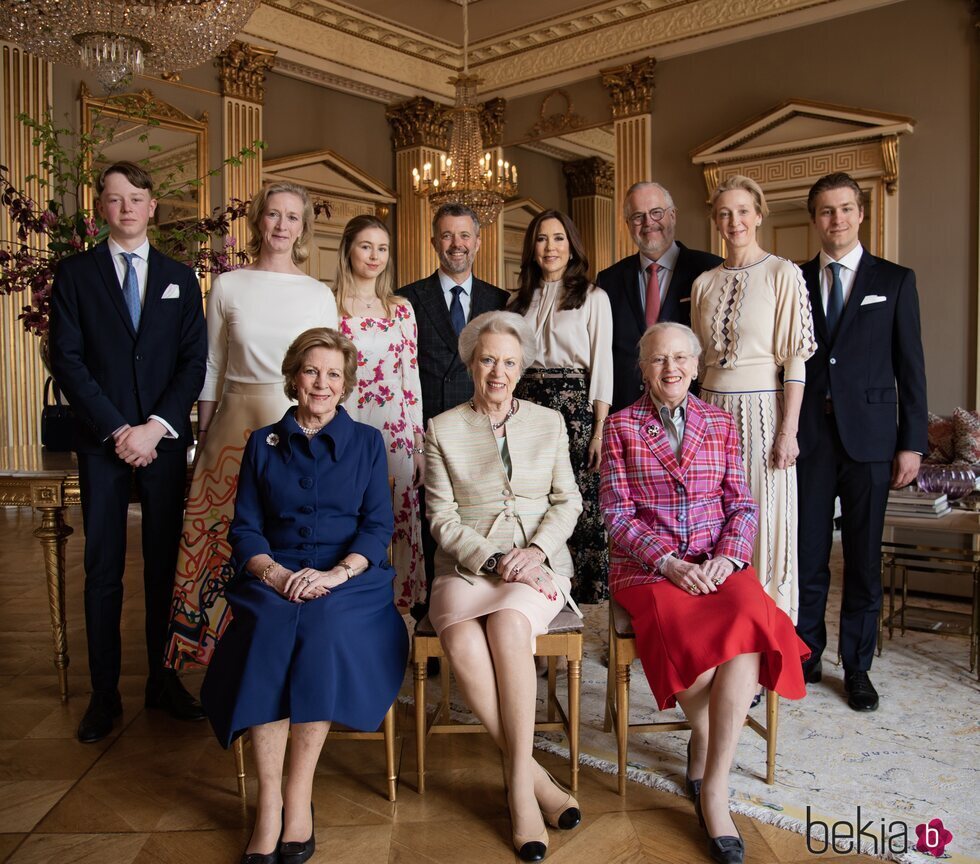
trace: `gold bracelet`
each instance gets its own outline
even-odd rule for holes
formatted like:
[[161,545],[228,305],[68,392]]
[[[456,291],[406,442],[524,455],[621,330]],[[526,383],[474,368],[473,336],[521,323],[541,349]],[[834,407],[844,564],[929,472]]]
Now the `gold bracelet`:
[[342,560],[339,562],[339,566],[343,567],[347,574],[347,582],[356,575],[352,567],[348,562]]
[[260,581],[269,585],[268,578],[279,566],[277,562],[273,561],[263,569],[259,575]]

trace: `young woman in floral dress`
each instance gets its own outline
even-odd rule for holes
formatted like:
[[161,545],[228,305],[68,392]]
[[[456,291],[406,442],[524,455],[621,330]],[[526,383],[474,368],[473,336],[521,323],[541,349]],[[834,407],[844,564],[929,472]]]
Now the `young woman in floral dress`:
[[393,295],[393,278],[390,266],[390,236],[386,225],[377,217],[357,216],[346,225],[340,244],[337,276],[334,288],[338,310],[340,331],[354,342],[358,350],[358,385],[344,404],[352,418],[381,430],[386,444],[389,474],[393,479],[395,526],[392,561],[396,574],[394,589],[396,604],[404,611],[425,600],[426,587],[421,545],[418,488],[424,480],[424,460],[421,391],[417,362],[417,327],[411,304]]

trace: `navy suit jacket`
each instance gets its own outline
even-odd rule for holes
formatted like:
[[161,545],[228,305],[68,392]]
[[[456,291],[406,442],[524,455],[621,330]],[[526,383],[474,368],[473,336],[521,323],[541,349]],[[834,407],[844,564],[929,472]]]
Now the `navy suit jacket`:
[[833,402],[833,414],[843,446],[851,459],[858,462],[891,461],[897,449],[927,453],[927,409],[925,367],[920,332],[920,316],[914,271],[864,252],[834,339],[830,339],[820,290],[819,255],[802,267],[812,307],[818,350],[806,364],[806,379],[798,437],[801,458],[805,458],[816,443],[820,423],[824,422],[828,391]]
[[[646,328],[645,318],[639,284],[640,257],[638,253],[627,257],[600,272],[595,282],[607,292],[611,303],[613,316],[613,350],[614,390],[611,412],[616,412],[634,403],[643,393],[641,376],[638,367],[638,342]],[[679,253],[666,295],[661,306],[659,320],[676,322],[690,326],[690,295],[693,282],[700,274],[717,266],[723,259],[710,253],[689,249],[678,241]]]
[[[192,269],[150,248],[148,263],[147,287],[138,331],[134,330],[107,244],[102,242],[90,250],[62,260],[54,277],[50,317],[50,345],[52,372],[70,402],[76,421],[76,449],[81,452],[98,452],[112,445],[105,442],[119,426],[144,424],[152,414],[165,419],[179,435],[178,440],[163,438],[157,449],[186,448],[192,442],[189,412],[203,385],[207,352],[206,332],[200,288]],[[162,296],[170,285],[176,285],[179,297],[163,300]]]
[[[418,363],[422,393],[423,423],[427,426],[428,420],[473,397],[473,381],[459,356],[458,338],[453,328],[437,270],[428,277],[400,288],[396,293],[409,300],[414,308],[418,331]],[[473,277],[471,292],[469,321],[485,312],[503,309],[509,297],[508,292]]]

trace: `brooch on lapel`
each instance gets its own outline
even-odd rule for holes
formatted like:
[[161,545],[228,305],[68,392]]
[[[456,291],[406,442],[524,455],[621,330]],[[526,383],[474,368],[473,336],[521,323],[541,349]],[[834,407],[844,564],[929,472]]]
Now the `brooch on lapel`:
[[267,444],[274,447],[278,445],[279,441],[279,436],[275,433],[270,433],[265,440]]
[[660,434],[661,430],[658,426],[652,425],[647,428],[648,433],[655,436]]

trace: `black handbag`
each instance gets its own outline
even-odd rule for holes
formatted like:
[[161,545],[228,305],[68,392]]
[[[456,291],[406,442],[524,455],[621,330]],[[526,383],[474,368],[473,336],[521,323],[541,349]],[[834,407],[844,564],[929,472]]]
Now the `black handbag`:
[[[60,388],[50,375],[46,380],[44,387],[44,404],[41,417],[41,441],[44,447],[50,451],[65,452],[73,449],[74,431],[74,418],[72,410],[68,404],[62,402]],[[49,404],[49,396],[53,390],[53,401]]]

